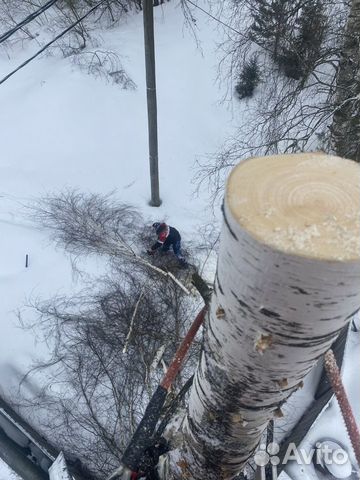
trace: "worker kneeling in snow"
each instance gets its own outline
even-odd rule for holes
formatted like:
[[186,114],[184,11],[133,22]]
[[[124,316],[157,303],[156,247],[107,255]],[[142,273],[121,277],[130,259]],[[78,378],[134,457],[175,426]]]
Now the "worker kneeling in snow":
[[175,255],[179,261],[182,266],[186,265],[185,261],[181,254],[181,238],[180,234],[177,229],[168,225],[165,223],[154,222],[152,226],[155,230],[157,235],[157,240],[151,248],[147,250],[148,255],[153,255],[157,249],[161,249],[162,252],[167,252],[172,247]]

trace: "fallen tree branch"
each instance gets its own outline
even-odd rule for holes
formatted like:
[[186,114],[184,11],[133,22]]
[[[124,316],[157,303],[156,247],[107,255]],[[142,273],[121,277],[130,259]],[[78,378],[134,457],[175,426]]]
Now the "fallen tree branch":
[[165,271],[153,265],[149,262],[148,262],[141,257],[140,257],[135,254],[134,254],[137,259],[138,259],[140,263],[142,263],[158,273],[166,277],[169,277],[175,283],[188,295],[190,295],[190,291],[170,272]]
[[134,322],[138,309],[141,299],[142,299],[145,287],[141,290],[141,291],[140,295],[136,303],[134,311],[132,316],[128,333],[126,338],[124,347],[122,352],[124,355],[127,351],[131,337],[133,329]]

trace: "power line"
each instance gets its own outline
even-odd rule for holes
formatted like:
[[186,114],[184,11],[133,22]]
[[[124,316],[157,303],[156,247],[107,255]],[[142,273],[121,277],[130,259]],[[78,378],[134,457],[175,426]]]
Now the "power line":
[[57,36],[43,47],[31,57],[21,64],[17,68],[7,75],[0,80],[0,85],[6,81],[17,72],[24,67],[42,53],[50,46],[58,40],[72,29],[81,22],[107,0],[102,0],[92,8],[83,16]]
[[243,37],[245,37],[245,35],[231,26],[227,24],[218,18],[213,15],[209,12],[201,7],[190,0],[185,0],[189,3],[200,10],[204,13],[210,17],[214,20],[231,30],[239,35]]
[[17,31],[33,20],[48,9],[49,8],[59,0],[50,0],[40,8],[28,16],[14,27],[7,32],[1,35],[0,36],[0,43],[3,43],[5,41]]

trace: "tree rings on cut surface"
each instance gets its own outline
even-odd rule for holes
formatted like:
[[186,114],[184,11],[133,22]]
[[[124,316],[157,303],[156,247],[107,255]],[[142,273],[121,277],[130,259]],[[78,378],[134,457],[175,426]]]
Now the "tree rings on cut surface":
[[320,153],[295,154],[252,158],[240,163],[232,172],[228,181],[226,196],[226,202],[233,216],[246,231],[260,242],[287,253],[318,259],[343,261],[360,259],[360,165],[353,161]]

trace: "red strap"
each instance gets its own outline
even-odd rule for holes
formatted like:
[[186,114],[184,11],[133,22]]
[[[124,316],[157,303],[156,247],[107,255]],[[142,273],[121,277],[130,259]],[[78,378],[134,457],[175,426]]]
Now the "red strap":
[[193,323],[174,356],[172,361],[167,371],[160,384],[164,389],[169,390],[169,389],[177,375],[183,365],[185,357],[200,327],[203,323],[207,310],[207,306],[204,306],[195,319]]
[[139,475],[137,472],[132,472],[131,475],[130,480],[137,480]]

